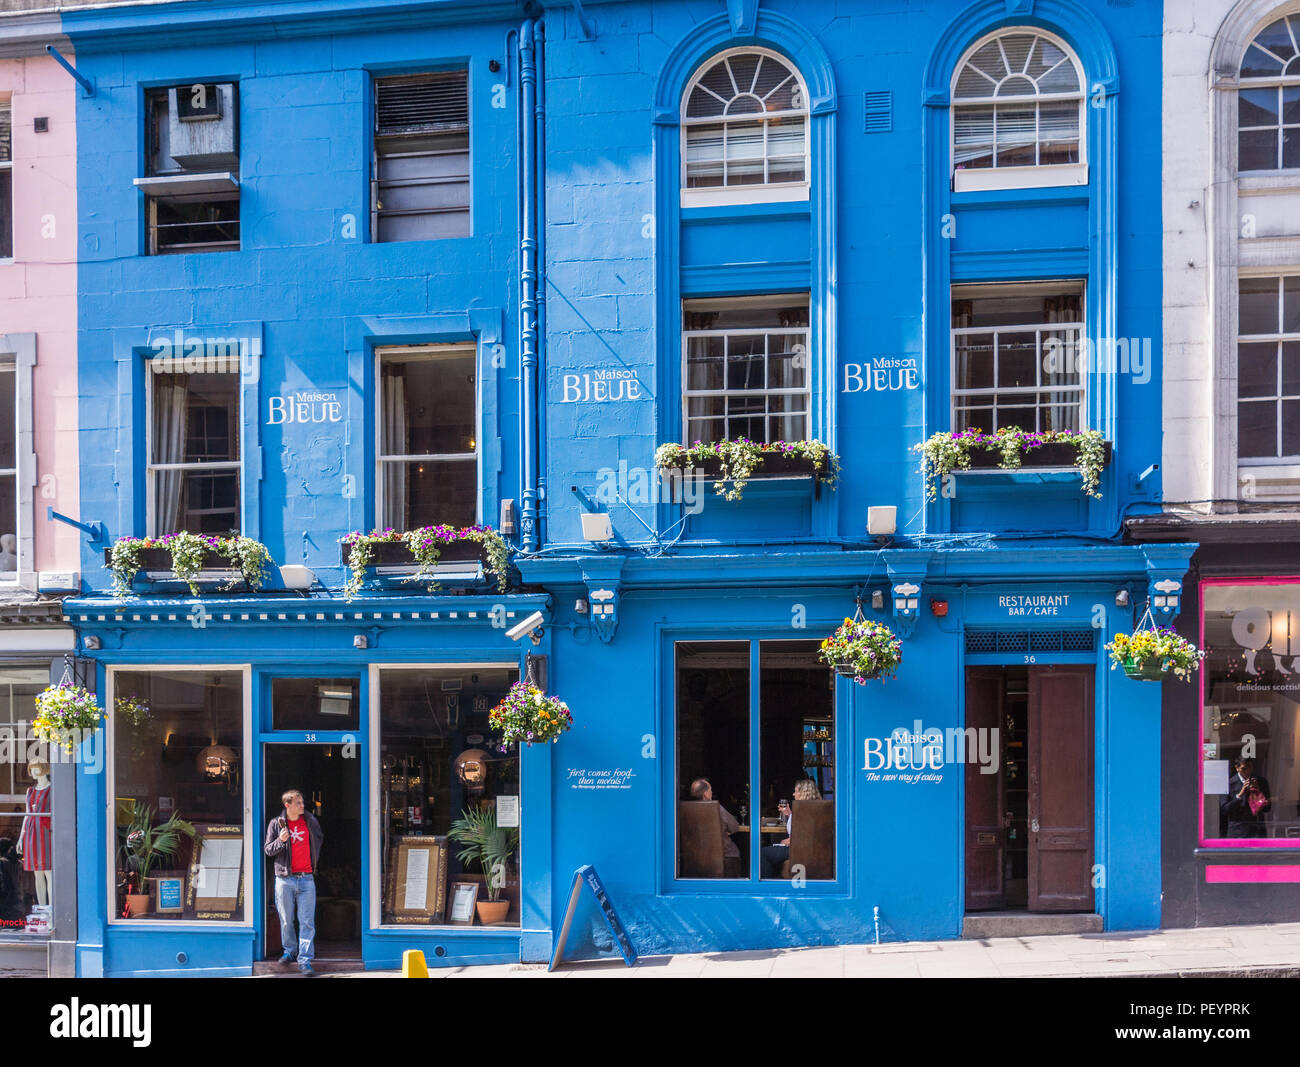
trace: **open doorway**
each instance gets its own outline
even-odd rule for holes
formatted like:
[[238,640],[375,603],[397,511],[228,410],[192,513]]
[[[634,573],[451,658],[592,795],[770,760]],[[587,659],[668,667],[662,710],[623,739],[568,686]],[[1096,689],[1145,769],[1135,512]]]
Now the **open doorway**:
[[965,774],[965,841],[966,911],[1093,912],[1093,668],[1089,666],[1031,666],[1027,667],[971,667],[966,671],[966,727],[997,732],[998,760],[994,774],[977,762],[967,762]]
[[[264,800],[266,816],[262,827],[283,810],[280,796],[289,788],[301,791],[308,811],[318,818],[324,837],[315,878],[317,893],[316,916],[316,962],[361,958],[361,760],[354,751],[345,759],[343,745],[267,743],[264,748]],[[273,865],[268,859],[265,863],[265,959],[276,959],[282,951],[279,920],[275,909]]]

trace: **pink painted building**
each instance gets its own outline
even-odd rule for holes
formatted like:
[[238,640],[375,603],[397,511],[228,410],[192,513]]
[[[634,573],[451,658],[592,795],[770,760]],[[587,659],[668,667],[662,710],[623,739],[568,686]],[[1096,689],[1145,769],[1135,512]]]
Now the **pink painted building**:
[[6,879],[0,935],[0,968],[35,974],[68,974],[75,937],[75,767],[59,761],[61,753],[35,743],[26,724],[34,717],[36,694],[63,675],[66,655],[75,651],[74,634],[62,621],[62,595],[79,587],[79,529],[47,518],[48,509],[79,518],[78,455],[76,115],[78,84],[46,50],[47,43],[70,57],[56,12],[0,14],[0,732],[9,743],[0,757],[0,846],[18,879]]

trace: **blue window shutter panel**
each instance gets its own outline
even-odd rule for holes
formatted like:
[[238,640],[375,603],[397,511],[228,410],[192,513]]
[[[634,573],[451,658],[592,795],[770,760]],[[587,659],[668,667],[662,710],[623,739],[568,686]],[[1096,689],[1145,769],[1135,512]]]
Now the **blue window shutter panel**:
[[864,133],[887,133],[892,131],[892,91],[868,91],[864,93]]

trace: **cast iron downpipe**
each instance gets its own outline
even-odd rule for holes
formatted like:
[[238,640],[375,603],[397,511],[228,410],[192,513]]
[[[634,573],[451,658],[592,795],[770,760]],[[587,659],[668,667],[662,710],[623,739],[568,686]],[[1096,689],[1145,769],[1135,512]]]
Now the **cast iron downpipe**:
[[537,219],[536,133],[537,79],[535,48],[537,20],[529,19],[522,24],[519,35],[520,75],[520,105],[518,118],[520,151],[520,195],[522,203],[520,235],[520,332],[521,510],[520,531],[522,552],[534,552],[539,546],[538,516],[537,393]]
[[535,41],[534,64],[536,73],[534,111],[534,173],[533,202],[535,214],[535,339],[538,387],[534,389],[535,406],[537,513],[536,535],[538,547],[546,543],[549,505],[546,473],[548,469],[547,407],[544,368],[547,347],[546,266],[546,153],[545,127],[546,89],[545,22],[540,17],[535,23]]

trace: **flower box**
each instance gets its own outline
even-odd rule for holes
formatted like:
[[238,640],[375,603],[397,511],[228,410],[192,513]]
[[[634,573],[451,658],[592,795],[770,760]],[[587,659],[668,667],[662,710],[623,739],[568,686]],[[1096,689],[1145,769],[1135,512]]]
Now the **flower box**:
[[[811,457],[795,455],[774,454],[763,457],[760,464],[750,475],[750,479],[804,477],[815,477],[819,472],[819,466]],[[722,460],[718,457],[705,457],[693,465],[689,464],[667,468],[696,473],[709,480],[716,480],[722,476]]]
[[[418,564],[407,544],[402,541],[377,542],[372,546],[369,566],[380,568],[417,568]],[[481,543],[468,540],[457,540],[444,545],[439,552],[439,565],[446,563],[461,563],[476,561],[485,566],[488,562],[486,549]],[[340,543],[340,558],[344,567],[349,564],[351,547],[348,543]]]
[[[1018,468],[1005,468],[1001,466],[1001,453],[990,449],[972,449],[970,453],[970,470],[1009,470],[1063,467],[1077,467],[1079,449],[1073,445],[1056,442],[1050,442],[1025,450],[1022,454],[1022,466]],[[1112,457],[1112,443],[1108,441],[1104,445],[1105,463],[1109,464]]]
[[[173,574],[171,552],[164,548],[149,548],[139,551],[138,556],[141,565],[138,574],[148,581],[182,581]],[[238,568],[232,566],[228,558],[215,550],[208,550],[204,552],[200,571],[195,580],[201,583],[229,582],[242,579]],[[104,549],[105,563],[111,565],[112,549]]]

